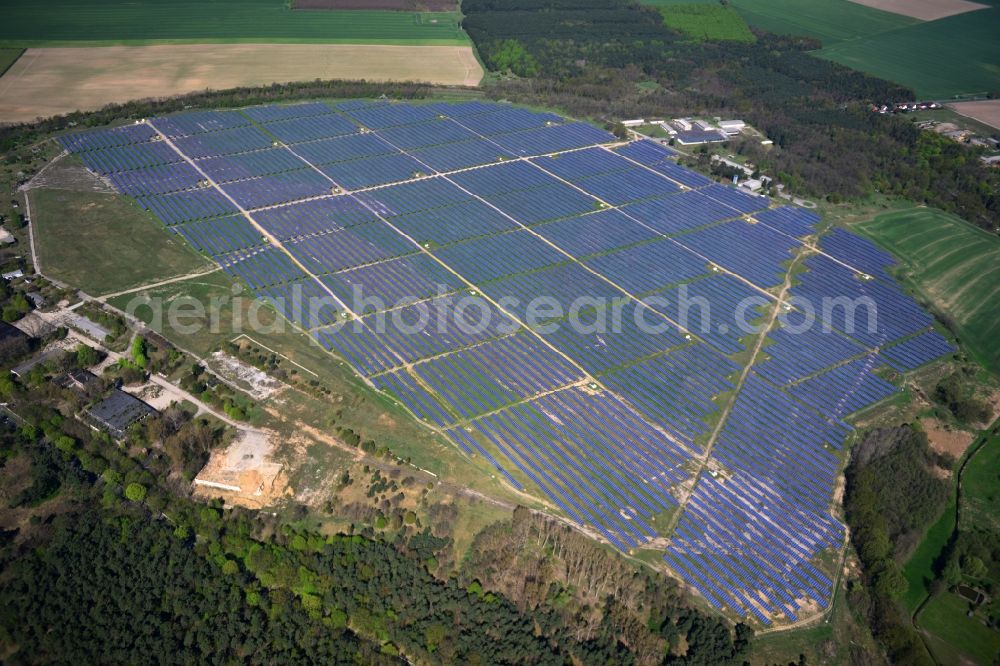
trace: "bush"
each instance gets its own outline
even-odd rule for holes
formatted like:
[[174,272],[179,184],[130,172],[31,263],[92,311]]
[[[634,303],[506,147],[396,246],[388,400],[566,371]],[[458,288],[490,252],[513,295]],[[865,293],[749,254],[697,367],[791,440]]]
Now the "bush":
[[992,411],[988,403],[975,397],[969,388],[964,385],[960,373],[956,372],[950,375],[937,384],[934,391],[934,399],[939,403],[948,408],[957,420],[964,423],[979,423],[989,421]]
[[145,499],[147,492],[145,487],[138,483],[130,483],[125,489],[125,497],[131,501],[136,502],[140,502]]

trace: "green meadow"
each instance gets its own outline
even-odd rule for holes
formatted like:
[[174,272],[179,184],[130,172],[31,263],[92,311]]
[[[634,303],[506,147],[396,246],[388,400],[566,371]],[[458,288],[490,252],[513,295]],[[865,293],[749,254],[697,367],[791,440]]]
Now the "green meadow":
[[1000,309],[1000,237],[981,230],[953,215],[929,208],[914,208],[884,214],[855,227],[891,252],[900,260],[902,278],[911,284],[941,314],[951,321],[958,337],[969,353],[994,372],[1000,372],[1000,319],[996,314]]
[[470,43],[460,27],[458,12],[435,13],[350,10],[290,10],[283,0],[105,0],[53,0],[42,3],[27,3],[14,0],[0,0],[0,46],[54,46],[204,42],[384,43],[454,45],[466,45]]
[[[736,8],[750,26],[774,33],[809,36],[820,40],[824,46],[815,55],[912,88],[921,99],[948,99],[956,96],[1000,91],[1000,0],[984,0],[988,8],[928,22],[871,8],[846,0],[731,0],[730,5]],[[682,0],[643,0],[646,4],[666,8],[680,4]],[[701,0],[704,4],[718,6],[717,0]]]

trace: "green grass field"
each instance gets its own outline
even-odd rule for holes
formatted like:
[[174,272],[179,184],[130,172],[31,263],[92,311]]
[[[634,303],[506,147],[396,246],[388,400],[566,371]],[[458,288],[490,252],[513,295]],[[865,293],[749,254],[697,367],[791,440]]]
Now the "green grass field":
[[963,474],[962,485],[962,525],[991,525],[993,530],[1000,532],[1000,435],[993,435],[969,461]]
[[798,655],[805,655],[807,664],[821,664],[827,666],[848,666],[854,663],[851,658],[852,646],[856,645],[873,652],[877,650],[868,631],[863,627],[864,620],[853,613],[846,599],[845,585],[842,580],[837,588],[828,620],[803,628],[760,633],[753,639],[749,661],[754,666],[766,666],[798,662]]
[[428,13],[381,11],[295,11],[288,9],[283,0],[214,0],[210,2],[191,0],[55,0],[45,3],[25,3],[12,0],[0,0],[0,46],[54,46],[167,43],[176,42],[273,42],[360,43],[466,45],[470,42],[459,26],[459,13]]
[[[827,46],[848,40],[853,40],[919,23],[913,19],[873,9],[844,0],[731,0],[730,4],[735,7],[750,25],[778,34],[788,34],[803,35],[818,38]],[[643,0],[644,4],[665,7],[691,2],[693,0]],[[705,4],[718,5],[717,0],[703,0]]]
[[826,47],[817,55],[848,66],[913,88],[921,99],[945,99],[957,95],[1000,91],[1000,6],[993,7],[864,37]]
[[956,594],[945,592],[931,599],[920,613],[918,619],[921,628],[930,634],[928,644],[938,663],[945,664],[958,664],[971,662],[985,666],[993,664],[1000,647],[1000,633],[983,625],[979,617],[967,617],[968,603]]
[[[945,664],[969,662],[991,665],[1000,650],[1000,632],[983,627],[980,617],[967,618],[968,603],[955,594],[946,591],[928,600],[917,617],[917,622],[925,637],[928,646],[939,663]],[[961,488],[961,526],[984,526],[998,531],[1000,526],[1000,436],[992,435],[970,458],[963,470]],[[910,585],[902,601],[910,613],[914,613],[929,593],[926,582],[933,578],[931,566],[948,541],[955,526],[955,503],[953,499],[937,522],[930,527],[923,540],[902,571]]]
[[78,287],[95,296],[211,268],[209,261],[192,250],[179,238],[170,233],[146,211],[141,210],[138,206],[115,195],[52,189],[34,189],[30,193],[36,247],[43,273]]
[[0,75],[6,72],[17,60],[23,52],[23,49],[17,48],[0,48]]
[[[823,47],[816,55],[891,81],[913,88],[919,97],[929,99],[946,99],[958,95],[1000,91],[1000,40],[996,37],[1000,22],[1000,5],[997,0],[984,0],[990,8],[928,22],[871,8],[845,0],[730,0],[732,4],[751,26],[779,34],[805,35],[822,40]],[[666,8],[683,0],[643,0],[647,4]],[[699,0],[715,6],[716,0]]]
[[902,600],[904,605],[912,614],[929,593],[928,584],[934,577],[933,564],[945,547],[955,527],[956,509],[953,492],[952,499],[946,506],[938,520],[929,527],[923,539],[904,566],[903,574],[908,583],[908,588]]
[[733,7],[714,4],[695,3],[691,4],[678,4],[668,2],[660,5],[660,11],[667,26],[697,40],[710,40],[748,42],[753,42],[755,37],[742,17]]
[[[114,297],[108,300],[109,305],[133,315],[159,332],[172,342],[198,356],[205,356],[217,349],[234,336],[234,292],[235,280],[221,270],[213,273]],[[175,330],[167,313],[172,304],[177,303],[177,307],[186,300],[193,300],[206,306],[214,301],[221,304],[211,316],[207,313],[196,330]],[[244,298],[236,302],[240,304],[238,318],[246,322],[251,299]],[[262,324],[270,325],[276,320],[269,309],[257,313]],[[163,315],[157,323],[157,310]]]
[[1000,372],[1000,317],[996,317],[1000,309],[1000,238],[977,228],[955,216],[930,208],[915,208],[879,215],[874,220],[856,225],[858,230],[872,238],[899,258],[902,265],[902,276],[944,315],[953,321],[959,338],[970,354],[994,372]]

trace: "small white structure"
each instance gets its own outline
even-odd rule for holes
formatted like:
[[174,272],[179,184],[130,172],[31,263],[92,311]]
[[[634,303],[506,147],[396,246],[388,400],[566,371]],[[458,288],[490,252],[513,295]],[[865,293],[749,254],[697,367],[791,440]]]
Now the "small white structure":
[[703,131],[707,131],[712,129],[712,125],[706,121],[702,120],[696,120],[693,124],[695,129]]
[[763,185],[762,181],[759,179],[751,179],[744,180],[739,186],[752,192],[757,192],[762,189]]
[[620,123],[625,127],[637,127],[646,124],[646,121],[643,119],[632,119],[628,120],[624,120]]
[[673,119],[672,123],[678,130],[685,131],[690,131],[692,128],[692,124],[688,119],[684,118],[679,118],[677,119]]

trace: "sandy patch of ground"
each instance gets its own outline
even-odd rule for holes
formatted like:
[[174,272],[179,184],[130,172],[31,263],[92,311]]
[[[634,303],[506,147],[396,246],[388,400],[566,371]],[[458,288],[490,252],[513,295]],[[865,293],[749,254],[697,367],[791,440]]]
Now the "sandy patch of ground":
[[799,606],[798,616],[802,617],[809,617],[819,613],[822,610],[819,604],[816,600],[809,598],[801,598],[795,599],[795,603]]
[[950,454],[956,459],[960,458],[966,449],[974,439],[974,434],[961,430],[945,429],[942,423],[935,419],[925,418],[919,422],[927,435],[929,444],[933,450]]
[[33,337],[42,338],[47,336],[53,333],[57,327],[45,319],[37,311],[32,311],[13,324],[17,328],[26,334]]
[[116,194],[117,192],[109,182],[95,174],[82,165],[58,164],[52,168],[46,169],[38,174],[30,181],[28,188],[44,188],[59,189],[82,192],[91,192],[107,194]]
[[1000,99],[989,100],[962,102],[951,104],[948,106],[958,113],[1000,130]]
[[241,389],[246,391],[256,400],[265,400],[286,389],[287,385],[269,375],[265,372],[236,358],[222,351],[216,351],[211,356],[211,367],[224,379],[235,384]]
[[241,430],[236,440],[225,449],[214,451],[206,465],[195,479],[195,494],[204,497],[222,497],[229,503],[254,508],[261,508],[269,505],[284,495],[287,485],[287,479],[283,473],[281,464],[272,461],[270,457],[273,449],[273,438],[267,433],[261,431]]
[[376,81],[415,81],[451,85],[477,85],[484,74],[470,46],[414,46],[327,44],[186,44],[172,45],[53,48],[29,49],[0,79],[0,122],[26,121],[77,110],[94,110],[110,103],[146,98],[167,97],[195,91],[319,79],[364,79]]
[[163,386],[153,383],[148,383],[137,387],[124,387],[125,390],[141,400],[145,402],[155,409],[161,412],[168,408],[173,403],[178,403],[183,402],[183,396],[178,393],[174,393],[165,389]]
[[842,506],[846,485],[846,480],[843,475],[839,475],[834,488],[833,499],[834,506]]
[[988,7],[988,5],[962,0],[851,0],[852,2],[884,11],[914,18],[924,21],[931,21]]

